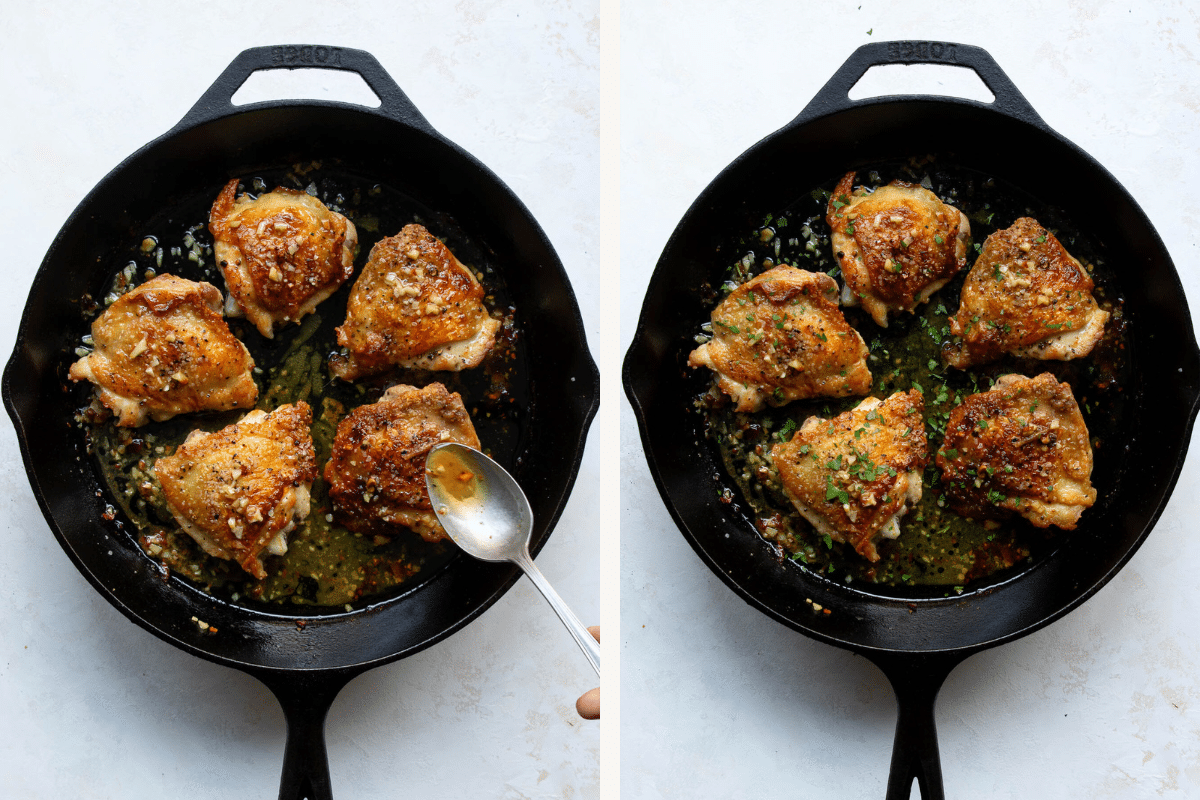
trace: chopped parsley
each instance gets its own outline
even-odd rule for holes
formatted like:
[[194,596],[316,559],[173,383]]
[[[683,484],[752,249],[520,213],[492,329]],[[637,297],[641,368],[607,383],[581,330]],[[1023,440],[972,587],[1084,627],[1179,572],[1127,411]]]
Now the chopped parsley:
[[[838,503],[845,504],[849,502],[849,496],[846,491],[837,487],[832,480],[832,476],[827,476],[826,497],[826,501],[836,500]],[[829,542],[829,547],[833,546]]]

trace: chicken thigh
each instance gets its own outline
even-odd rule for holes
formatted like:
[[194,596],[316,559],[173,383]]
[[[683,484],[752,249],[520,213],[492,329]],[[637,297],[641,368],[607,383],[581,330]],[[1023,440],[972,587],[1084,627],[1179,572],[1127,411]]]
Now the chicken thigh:
[[371,535],[393,535],[401,525],[410,529],[432,542],[447,536],[432,509],[425,482],[425,459],[434,444],[453,441],[479,450],[480,443],[459,393],[449,393],[441,383],[433,383],[421,389],[405,385],[391,386],[377,403],[356,407],[339,423],[330,459],[324,472],[337,522],[350,530]]
[[190,281],[164,273],[120,295],[93,323],[91,329],[94,351],[72,364],[67,375],[72,381],[87,380],[95,384],[98,401],[117,414],[117,426],[136,427],[187,412],[252,407],[259,393],[251,374],[255,363],[243,344],[232,334],[221,315],[222,295],[212,284]]
[[1074,529],[1084,509],[1093,505],[1098,495],[1090,482],[1093,460],[1088,431],[1069,385],[1058,381],[1048,372],[1032,378],[1016,375],[1003,375],[990,391],[968,396],[950,415],[943,444],[936,456],[948,502],[957,513],[970,518],[1004,518],[1015,511],[1038,527]]
[[1071,256],[1052,233],[1030,218],[1019,218],[1010,228],[990,234],[966,279],[957,313],[949,319],[951,331],[962,339],[960,344],[950,346],[943,352],[948,364],[963,369],[998,359],[1005,353],[1036,359],[1069,360],[1089,354],[1101,337],[1110,314],[1098,306],[1092,295],[1093,281],[1077,259]]
[[970,226],[967,217],[958,210],[944,203],[932,192],[920,186],[897,181],[868,193],[861,187],[855,191],[853,187],[855,172],[845,175],[830,196],[827,212],[833,250],[845,280],[842,302],[847,306],[861,303],[877,324],[886,328],[890,311],[912,311],[948,282],[965,264],[970,238]]
[[875,546],[879,537],[894,539],[900,535],[899,520],[922,497],[922,474],[928,459],[923,413],[923,395],[914,389],[906,393],[896,393],[884,400],[868,397],[855,408],[832,419],[809,417],[789,441],[773,446],[769,456],[778,473],[785,492],[796,508],[819,532],[851,546],[872,563],[881,559]]
[[828,275],[786,267],[775,267],[736,288],[712,311],[712,339],[690,353],[688,363],[691,367],[705,366],[716,373],[717,387],[735,401],[737,411],[751,412],[761,410],[767,404],[778,406],[797,399],[816,397],[837,397],[866,394],[870,389],[872,377],[866,363],[868,350],[861,336],[847,323],[837,304],[837,284]]
[[353,287],[344,324],[337,329],[337,341],[349,354],[335,356],[329,363],[334,374],[349,382],[397,366],[434,370],[457,371],[478,366],[491,349],[501,322],[491,317],[482,302],[484,292],[473,273],[456,258],[447,247],[420,224],[407,224],[398,235],[381,239],[372,250],[366,266]]
[[172,455],[158,459],[153,466],[169,508],[181,528],[211,556],[236,562],[247,572],[261,580],[267,574],[261,559],[264,552],[280,556],[287,551],[287,536],[309,513],[311,485],[317,474],[310,428],[312,419],[310,406],[302,402],[294,405],[284,405],[269,413],[259,410],[252,411],[236,423],[214,433],[194,430]]
[[239,180],[233,179],[226,185],[212,206],[209,224],[215,255],[234,305],[268,338],[272,338],[275,326],[297,321],[311,312],[352,275],[358,234],[352,222],[306,192],[283,188],[252,198],[246,194],[235,197]]

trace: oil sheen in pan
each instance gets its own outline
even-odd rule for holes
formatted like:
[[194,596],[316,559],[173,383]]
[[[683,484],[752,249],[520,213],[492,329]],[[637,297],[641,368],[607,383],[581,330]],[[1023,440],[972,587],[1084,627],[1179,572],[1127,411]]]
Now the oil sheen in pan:
[[[302,399],[313,408],[313,436],[319,474],[328,459],[338,420],[353,407],[376,401],[387,387],[399,382],[422,386],[437,380],[462,395],[486,453],[511,468],[521,446],[529,407],[527,353],[519,335],[519,310],[513,308],[499,265],[484,244],[473,240],[454,220],[371,178],[339,170],[336,164],[312,162],[286,168],[245,171],[241,190],[256,194],[281,186],[306,190],[356,223],[360,246],[352,278],[299,324],[286,326],[269,341],[244,319],[228,318],[231,329],[253,355],[260,394],[256,407],[267,410]],[[267,559],[268,578],[256,581],[235,564],[208,556],[173,522],[149,467],[155,459],[171,453],[192,429],[216,430],[237,420],[245,411],[185,415],[134,429],[118,429],[110,422],[92,423],[83,409],[76,420],[108,497],[108,517],[123,521],[131,543],[156,560],[163,570],[215,595],[243,605],[326,607],[336,611],[387,598],[432,575],[457,552],[449,542],[429,543],[403,528],[389,541],[352,533],[332,523],[327,488],[320,474],[313,485],[311,514],[289,537],[288,554]],[[352,384],[334,379],[327,367],[328,356],[337,350],[334,328],[343,322],[349,292],[374,244],[411,222],[421,222],[477,274],[485,290],[485,305],[504,322],[495,347],[480,367],[458,373],[400,370]],[[213,257],[207,222],[209,209],[222,184],[214,184],[173,202],[113,251],[111,275],[97,299],[85,298],[79,337],[85,336],[93,319],[117,294],[157,273],[168,273],[226,288]],[[91,402],[91,384],[73,385],[81,410]],[[88,340],[81,346],[69,359],[85,353]]]
[[[913,314],[896,313],[884,330],[859,308],[842,309],[870,347],[869,366],[874,378],[871,394],[879,398],[914,388],[923,393],[930,460],[924,474],[923,500],[901,520],[901,537],[879,544],[881,560],[873,565],[846,546],[816,532],[783,495],[777,474],[764,454],[812,415],[831,417],[856,406],[863,397],[801,401],[751,414],[737,413],[715,393],[707,370],[696,370],[696,410],[706,437],[726,469],[714,487],[723,502],[736,504],[748,523],[798,566],[839,582],[869,584],[905,596],[943,596],[1009,576],[1052,550],[1066,536],[1086,536],[1088,517],[1098,509],[1085,510],[1077,531],[1041,530],[1015,516],[996,525],[964,518],[947,508],[933,456],[941,444],[949,412],[969,394],[987,390],[998,376],[1013,372],[1031,376],[1047,371],[1071,385],[1091,435],[1095,464],[1092,479],[1101,506],[1119,478],[1118,444],[1125,428],[1123,390],[1131,374],[1123,296],[1102,242],[1086,231],[1086,220],[1074,220],[999,178],[952,165],[952,158],[928,157],[897,163],[881,163],[859,170],[855,185],[879,186],[896,179],[921,184],[969,216],[973,241],[964,270]],[[963,283],[987,235],[1029,215],[1050,228],[1093,277],[1097,302],[1112,314],[1102,340],[1088,357],[1065,362],[1007,358],[966,372],[946,367],[940,357],[941,345],[952,338],[946,318],[956,312]],[[755,210],[753,216],[731,221],[732,233],[718,244],[713,258],[726,265],[723,283],[703,285],[705,309],[711,309],[731,288],[772,267],[785,264],[828,274],[843,282],[831,253],[825,207],[839,174],[780,209]],[[697,320],[697,343],[711,334],[707,320]]]

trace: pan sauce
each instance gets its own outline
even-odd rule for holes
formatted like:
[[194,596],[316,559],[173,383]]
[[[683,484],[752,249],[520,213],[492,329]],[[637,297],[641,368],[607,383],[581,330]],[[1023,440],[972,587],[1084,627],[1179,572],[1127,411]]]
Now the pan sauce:
[[[847,546],[819,534],[797,513],[782,491],[778,474],[765,456],[777,441],[786,441],[808,416],[832,417],[856,406],[863,397],[799,401],[755,413],[737,413],[715,387],[698,396],[694,404],[726,470],[716,488],[722,503],[744,502],[740,509],[761,535],[799,566],[848,583],[856,581],[892,586],[926,586],[962,592],[967,584],[1029,562],[1052,549],[1060,536],[1087,536],[1087,510],[1077,531],[1039,530],[1018,517],[988,524],[959,516],[947,508],[933,456],[940,446],[949,412],[969,394],[987,390],[999,375],[1014,372],[1032,376],[1047,371],[1071,385],[1089,428],[1096,462],[1093,479],[1102,503],[1117,469],[1104,448],[1106,440],[1123,429],[1123,387],[1130,373],[1122,299],[1112,268],[1105,261],[1103,244],[1093,240],[1061,213],[995,178],[925,158],[860,170],[855,185],[879,186],[896,179],[922,184],[970,217],[973,243],[963,270],[914,314],[895,314],[886,329],[878,327],[861,308],[843,308],[848,322],[862,334],[871,351],[867,362],[874,378],[871,395],[881,398],[914,388],[923,393],[930,459],[924,474],[922,501],[902,519],[900,539],[878,541],[881,561],[871,564]],[[1086,265],[1095,282],[1096,301],[1112,314],[1103,338],[1089,357],[1066,362],[1008,358],[966,372],[946,367],[940,357],[942,345],[953,338],[946,319],[956,311],[963,282],[987,236],[1022,216],[1032,216],[1054,231],[1069,252]],[[841,277],[831,254],[824,208],[837,177],[784,208],[745,221],[741,231],[717,248],[716,257],[730,264],[723,287],[707,287],[709,309],[735,286],[772,267],[784,264]],[[704,342],[711,332],[707,322],[695,341]],[[709,384],[709,374],[699,374],[697,380]]]
[[[232,332],[252,351],[260,393],[255,407],[266,410],[302,400],[313,408],[313,438],[319,473],[329,457],[338,420],[354,406],[375,402],[393,382],[422,386],[436,380],[462,395],[486,451],[503,461],[515,452],[522,425],[526,380],[524,352],[504,285],[485,252],[466,237],[449,217],[432,212],[394,190],[342,175],[325,175],[317,163],[243,179],[244,190],[258,193],[281,185],[307,190],[349,217],[359,229],[360,243],[355,276],[299,325],[288,325],[267,341],[246,319],[228,318]],[[449,541],[430,543],[403,528],[390,540],[354,534],[333,523],[325,480],[319,474],[312,487],[312,512],[290,535],[287,555],[266,558],[268,576],[260,582],[242,571],[236,564],[209,556],[173,522],[151,468],[156,458],[171,454],[193,428],[215,431],[239,419],[245,411],[185,415],[134,429],[119,428],[107,421],[95,423],[87,410],[76,416],[110,500],[108,518],[125,518],[139,547],[160,564],[164,575],[174,573],[208,591],[236,602],[258,601],[304,605],[341,606],[375,598],[439,567],[457,552]],[[458,373],[402,370],[351,384],[332,378],[326,359],[337,348],[333,328],[344,320],[347,295],[374,242],[413,221],[423,222],[475,271],[486,291],[485,304],[502,323],[494,349],[479,368]],[[167,272],[194,280],[206,280],[224,291],[224,282],[214,263],[205,220],[216,189],[151,220],[119,258],[129,263],[112,278],[106,301],[156,273]],[[106,304],[85,299],[85,329]],[[82,407],[92,396],[90,383],[75,387]],[[86,335],[75,355],[82,355],[90,341]]]

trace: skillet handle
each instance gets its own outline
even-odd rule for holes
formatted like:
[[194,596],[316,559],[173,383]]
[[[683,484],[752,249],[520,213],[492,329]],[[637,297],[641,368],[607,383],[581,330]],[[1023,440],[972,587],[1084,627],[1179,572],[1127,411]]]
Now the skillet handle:
[[276,45],[251,48],[240,53],[204,93],[172,131],[187,128],[237,113],[241,109],[231,102],[232,97],[253,73],[260,70],[314,68],[354,72],[360,76],[381,101],[379,109],[365,109],[435,135],[436,131],[417,109],[375,57],[363,50],[320,45]]
[[255,672],[253,674],[271,690],[283,709],[287,725],[287,732],[279,795],[279,800],[332,800],[332,790],[324,732],[326,717],[335,697],[355,674],[299,673],[282,674]]
[[[935,64],[964,67],[974,71],[996,98],[991,104],[978,103],[1001,113],[1044,129],[1049,128],[988,52],[980,47],[950,42],[924,41],[890,41],[869,43],[858,48],[828,81],[791,124],[798,124],[828,114],[875,102],[878,98],[855,101],[849,99],[848,93],[871,67],[892,64]],[[961,100],[970,103],[979,101]]]
[[886,795],[886,800],[909,800],[914,778],[918,783],[923,800],[945,800],[937,738],[934,711],[936,697],[947,676],[966,656],[958,653],[944,654],[872,654],[866,656],[887,675],[897,697],[899,710]]

